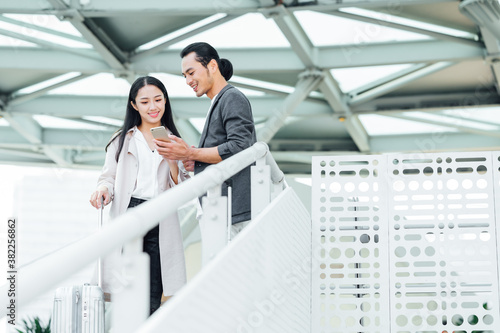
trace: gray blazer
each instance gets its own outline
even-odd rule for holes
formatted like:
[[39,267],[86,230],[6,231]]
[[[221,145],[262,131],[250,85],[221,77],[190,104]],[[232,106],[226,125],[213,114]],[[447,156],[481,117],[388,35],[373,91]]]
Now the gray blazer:
[[[207,119],[199,144],[200,148],[218,147],[219,154],[223,160],[253,145],[256,141],[256,135],[251,107],[250,103],[244,94],[228,83],[219,93],[215,98],[210,114]],[[227,189],[228,185],[232,186],[232,224],[244,221],[250,220],[251,216],[250,175],[250,167],[247,167],[232,177],[222,185],[222,194],[227,196]],[[195,175],[202,171],[210,164],[197,161],[195,161]]]

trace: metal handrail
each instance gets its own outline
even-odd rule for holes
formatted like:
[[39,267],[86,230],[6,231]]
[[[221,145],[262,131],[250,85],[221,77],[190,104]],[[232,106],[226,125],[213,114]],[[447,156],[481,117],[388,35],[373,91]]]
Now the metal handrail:
[[[161,220],[176,212],[178,208],[191,200],[204,194],[210,189],[221,184],[226,180],[260,158],[266,157],[266,161],[270,161],[274,182],[281,182],[284,177],[269,152],[269,147],[263,142],[257,142],[251,147],[217,164],[209,166],[204,172],[161,194],[157,197],[129,210],[124,214],[116,218],[113,222],[103,226],[100,231],[51,254],[18,269],[18,280],[17,288],[22,291],[17,298],[17,306],[22,306],[49,290],[85,266],[94,262],[100,257],[104,257],[115,249],[144,235]],[[0,286],[0,304],[6,304],[7,298],[7,284]],[[0,310],[0,319],[6,315],[6,306]]]
[[271,153],[268,150],[265,157],[266,164],[269,165],[271,170],[270,175],[272,183],[276,185],[281,183],[283,182],[285,178],[284,174],[277,164]]

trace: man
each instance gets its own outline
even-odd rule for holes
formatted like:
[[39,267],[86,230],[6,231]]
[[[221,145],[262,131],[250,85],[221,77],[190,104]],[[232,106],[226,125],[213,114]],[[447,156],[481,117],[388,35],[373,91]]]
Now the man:
[[[197,42],[189,45],[181,51],[182,65],[182,73],[187,83],[193,90],[198,98],[205,95],[211,99],[211,105],[207,115],[205,126],[201,136],[198,148],[190,147],[181,139],[174,136],[170,136],[174,143],[157,142],[159,153],[165,157],[171,159],[182,160],[187,171],[195,171],[195,175],[201,172],[208,166],[222,161],[253,145],[256,141],[256,136],[250,102],[238,89],[227,83],[233,72],[231,63],[226,59],[220,59],[216,50],[209,44],[202,42]],[[232,185],[232,218],[231,237],[233,237],[247,225],[251,217],[250,194],[250,167],[247,167],[226,181],[222,187],[222,194],[227,196],[227,187]]]

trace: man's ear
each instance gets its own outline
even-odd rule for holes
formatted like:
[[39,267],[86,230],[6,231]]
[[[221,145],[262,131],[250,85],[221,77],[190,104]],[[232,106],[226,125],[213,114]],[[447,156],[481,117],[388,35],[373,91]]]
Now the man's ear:
[[218,67],[217,61],[214,59],[213,59],[208,63],[208,67],[211,72],[214,73],[217,71]]

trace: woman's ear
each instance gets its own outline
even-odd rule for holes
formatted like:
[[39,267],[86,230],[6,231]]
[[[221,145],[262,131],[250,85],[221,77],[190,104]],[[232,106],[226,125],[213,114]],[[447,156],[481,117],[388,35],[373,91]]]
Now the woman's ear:
[[135,101],[130,101],[130,103],[135,110],[138,111],[139,111],[137,107],[134,102]]

